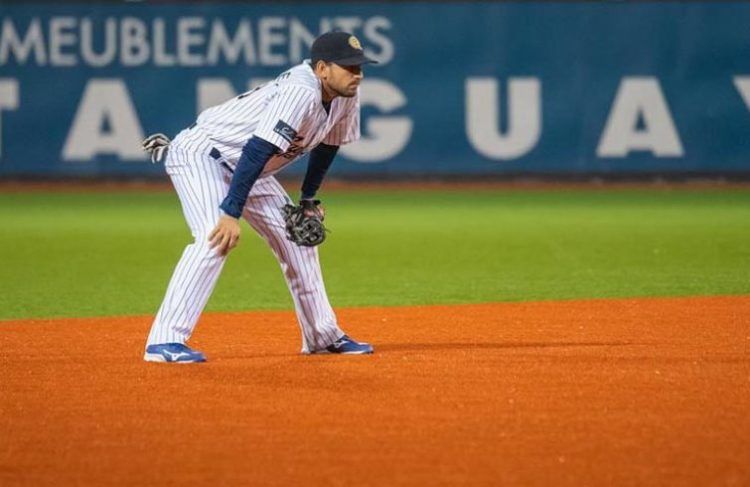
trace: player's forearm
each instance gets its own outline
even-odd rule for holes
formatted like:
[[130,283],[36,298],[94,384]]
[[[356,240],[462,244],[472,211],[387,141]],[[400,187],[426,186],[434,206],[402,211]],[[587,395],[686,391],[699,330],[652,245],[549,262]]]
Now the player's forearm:
[[301,194],[301,199],[313,199],[321,185],[323,180],[337,153],[339,147],[325,144],[320,144],[311,151],[305,177],[302,185]]
[[240,217],[249,193],[269,159],[278,152],[279,148],[259,137],[252,137],[245,145],[231,181],[229,192],[219,207],[227,214],[235,218]]

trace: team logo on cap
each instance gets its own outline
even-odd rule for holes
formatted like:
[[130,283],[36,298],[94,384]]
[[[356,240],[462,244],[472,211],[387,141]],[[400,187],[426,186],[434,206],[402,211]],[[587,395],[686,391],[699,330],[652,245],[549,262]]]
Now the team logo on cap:
[[358,39],[354,36],[350,36],[348,40],[349,45],[355,49],[359,50],[363,50],[362,49],[361,45]]

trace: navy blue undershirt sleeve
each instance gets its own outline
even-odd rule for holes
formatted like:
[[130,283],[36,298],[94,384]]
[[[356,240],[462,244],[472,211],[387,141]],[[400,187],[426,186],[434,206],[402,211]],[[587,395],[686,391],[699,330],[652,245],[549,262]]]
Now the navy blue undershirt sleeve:
[[281,149],[260,137],[252,137],[245,145],[231,181],[229,192],[219,207],[227,214],[235,218],[240,217],[250,191],[269,159]]
[[302,186],[301,193],[301,199],[313,199],[321,185],[325,175],[331,165],[334,158],[340,146],[329,145],[321,143],[310,152],[307,170]]

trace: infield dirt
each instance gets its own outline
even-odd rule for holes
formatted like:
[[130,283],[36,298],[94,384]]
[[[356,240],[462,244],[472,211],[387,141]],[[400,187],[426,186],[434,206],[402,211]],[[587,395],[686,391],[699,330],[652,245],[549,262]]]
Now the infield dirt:
[[145,363],[140,359],[151,317],[0,321],[0,485],[457,485],[750,485],[750,296],[661,299],[630,299],[337,310],[346,332],[376,345],[375,356],[299,356],[299,335],[292,312],[258,312],[205,315],[191,344],[209,355],[207,364],[171,365]]

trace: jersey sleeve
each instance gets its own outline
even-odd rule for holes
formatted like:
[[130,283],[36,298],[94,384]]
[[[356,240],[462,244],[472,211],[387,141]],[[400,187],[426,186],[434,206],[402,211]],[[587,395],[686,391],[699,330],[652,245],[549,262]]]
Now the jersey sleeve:
[[342,117],[331,129],[322,142],[328,145],[341,146],[355,141],[360,138],[360,101],[358,92],[356,97],[347,101],[348,104],[346,113]]
[[284,153],[294,141],[305,119],[309,114],[315,101],[314,92],[307,88],[293,85],[286,85],[280,89],[277,94],[266,107],[257,127],[253,135],[263,139],[279,148]]

